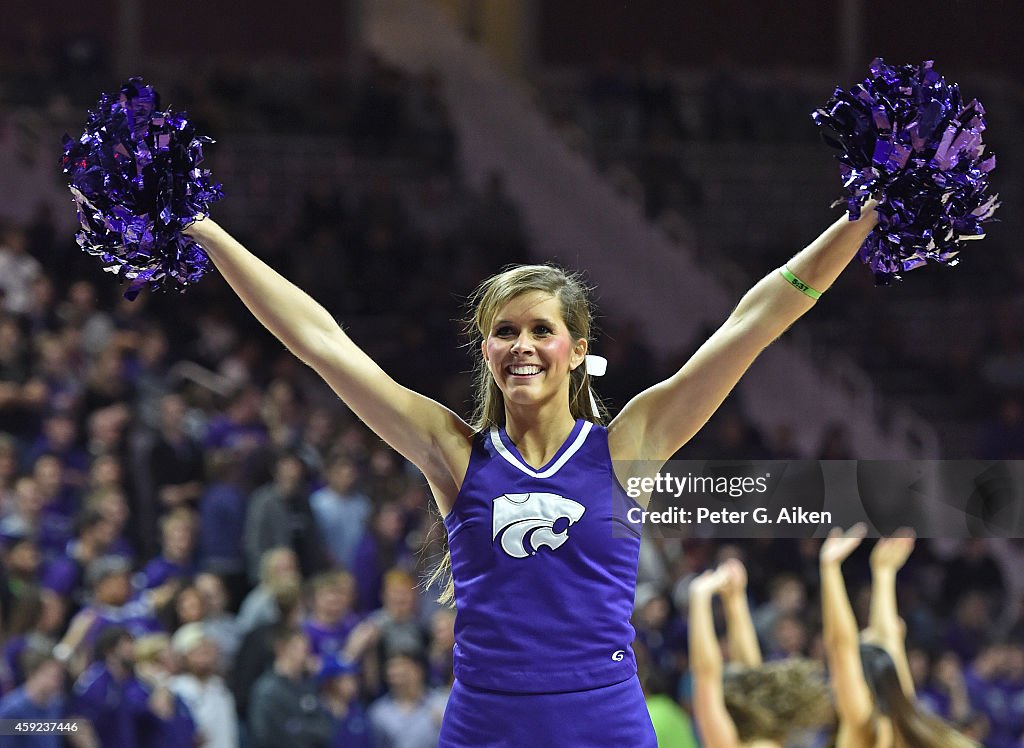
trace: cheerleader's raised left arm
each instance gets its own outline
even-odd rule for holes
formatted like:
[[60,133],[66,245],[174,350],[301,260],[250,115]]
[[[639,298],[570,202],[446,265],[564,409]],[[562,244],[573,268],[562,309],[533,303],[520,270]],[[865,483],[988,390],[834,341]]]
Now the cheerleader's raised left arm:
[[[788,271],[796,280],[788,280],[780,270],[773,270],[749,290],[722,325],[675,374],[634,397],[622,410],[609,426],[609,444],[614,459],[664,462],[689,440],[709,419],[763,349],[778,337],[815,304],[814,291],[823,292],[829,288],[853,257],[877,223],[876,203],[869,200],[857,221],[851,221],[844,215],[787,263]],[[800,284],[810,288],[801,291]]]

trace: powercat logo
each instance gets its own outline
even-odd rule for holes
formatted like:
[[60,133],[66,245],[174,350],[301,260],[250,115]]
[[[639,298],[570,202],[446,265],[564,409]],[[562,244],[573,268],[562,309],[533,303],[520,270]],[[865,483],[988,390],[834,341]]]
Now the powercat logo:
[[576,501],[552,493],[529,493],[525,494],[506,494],[493,500],[492,527],[492,540],[500,539],[501,548],[512,558],[526,558],[535,554],[540,547],[545,546],[555,551],[567,541],[569,527],[578,522],[585,512],[585,507]]

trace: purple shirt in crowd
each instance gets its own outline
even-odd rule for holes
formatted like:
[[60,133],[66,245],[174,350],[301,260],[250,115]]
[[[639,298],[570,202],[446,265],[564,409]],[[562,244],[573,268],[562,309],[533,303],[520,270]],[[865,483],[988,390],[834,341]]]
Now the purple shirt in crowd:
[[320,656],[338,654],[343,647],[350,633],[360,621],[361,617],[354,613],[350,613],[345,616],[335,625],[326,627],[309,618],[302,623],[302,629],[309,636],[312,655]]

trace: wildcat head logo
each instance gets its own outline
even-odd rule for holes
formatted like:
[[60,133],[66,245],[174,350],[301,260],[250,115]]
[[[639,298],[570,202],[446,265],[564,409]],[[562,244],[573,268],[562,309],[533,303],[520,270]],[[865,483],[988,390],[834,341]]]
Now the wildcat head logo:
[[[525,494],[506,494],[493,500],[492,529],[492,539],[497,540],[501,536],[501,547],[509,555],[515,558],[525,558],[535,554],[542,545],[555,550],[568,541],[568,528],[580,520],[586,508],[578,502],[550,493],[529,493]],[[556,533],[555,526],[561,520],[561,526]]]

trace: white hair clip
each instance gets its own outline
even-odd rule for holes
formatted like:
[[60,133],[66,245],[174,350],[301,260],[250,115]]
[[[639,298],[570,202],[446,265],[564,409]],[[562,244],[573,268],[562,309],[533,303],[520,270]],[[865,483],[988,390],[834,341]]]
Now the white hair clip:
[[607,370],[608,360],[601,356],[591,354],[587,354],[585,357],[586,372],[591,376],[597,377],[604,376]]
[[[585,361],[586,373],[592,377],[599,377],[605,375],[608,363],[607,359],[598,355],[586,354]],[[592,388],[589,388],[589,396],[593,414],[596,419],[600,411],[598,404]]]

